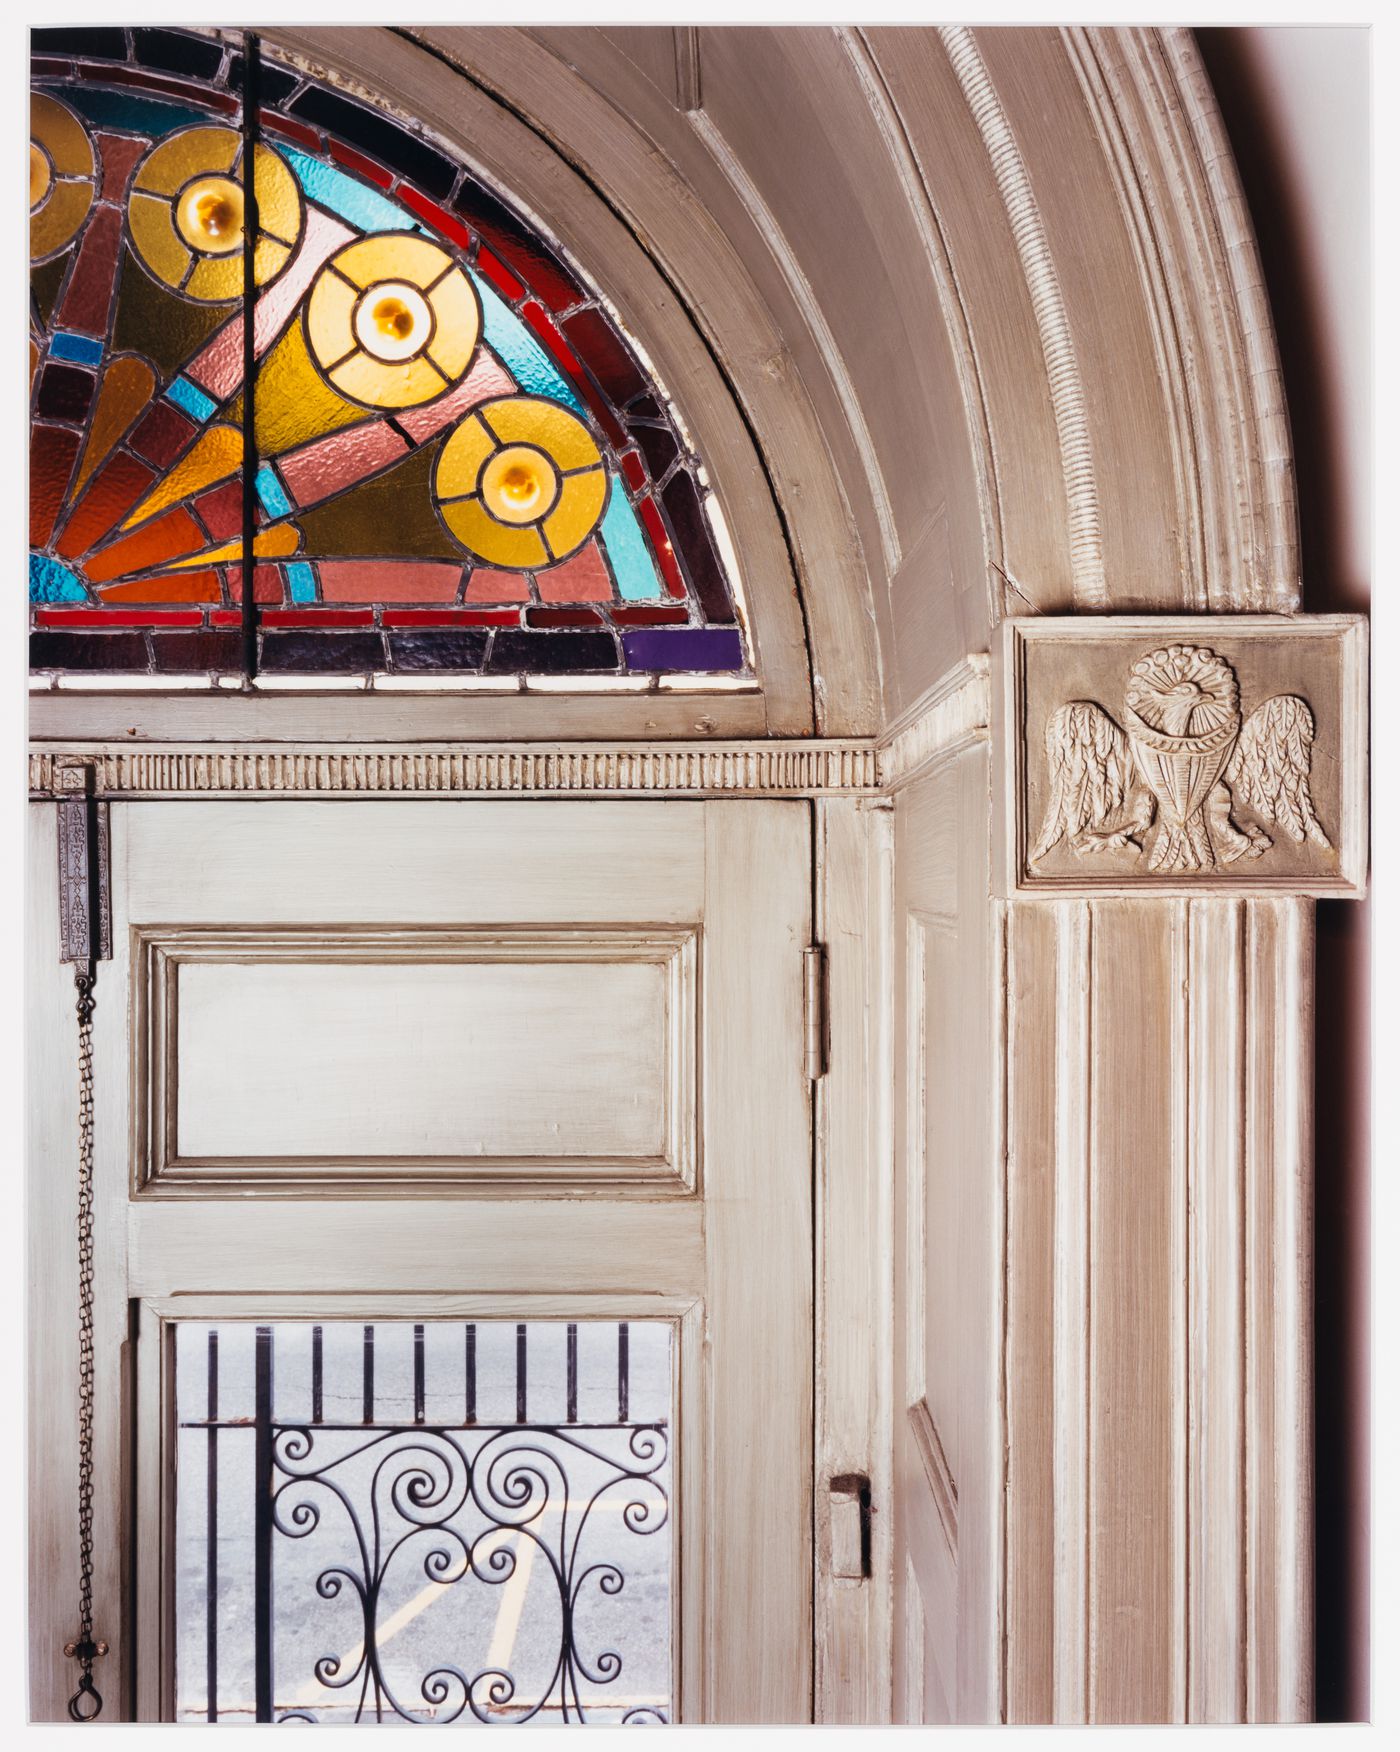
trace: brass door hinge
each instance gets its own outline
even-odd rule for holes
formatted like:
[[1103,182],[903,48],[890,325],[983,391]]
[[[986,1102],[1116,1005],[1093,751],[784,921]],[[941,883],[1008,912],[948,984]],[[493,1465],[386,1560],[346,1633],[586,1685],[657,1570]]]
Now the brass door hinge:
[[813,945],[803,949],[804,1070],[808,1080],[815,1081],[824,1076],[827,1068],[829,1025],[827,1002],[826,951],[823,945]]

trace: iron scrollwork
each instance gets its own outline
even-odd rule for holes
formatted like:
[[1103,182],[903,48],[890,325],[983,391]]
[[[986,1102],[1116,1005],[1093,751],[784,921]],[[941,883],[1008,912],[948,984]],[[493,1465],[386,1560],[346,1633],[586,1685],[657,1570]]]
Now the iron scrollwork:
[[[661,1473],[669,1452],[664,1424],[530,1425],[497,1428],[274,1424],[271,1432],[270,1533],[288,1541],[334,1536],[340,1549],[315,1575],[314,1592],[327,1603],[348,1596],[356,1602],[362,1635],[348,1655],[325,1653],[313,1660],[311,1678],[325,1690],[352,1692],[354,1721],[450,1724],[469,1714],[481,1723],[526,1722],[543,1713],[563,1723],[583,1722],[598,1704],[597,1690],[620,1679],[624,1659],[614,1648],[587,1654],[582,1629],[590,1600],[621,1594],[626,1578],[614,1555],[598,1555],[594,1532],[605,1503],[632,1535],[654,1535],[667,1525],[669,1505]],[[464,1588],[471,1581],[500,1588],[514,1576],[528,1549],[532,1563],[547,1567],[548,1585],[542,1592],[557,1613],[557,1641],[547,1682],[523,1690],[507,1667],[438,1658],[406,1687],[384,1656],[385,1624],[397,1592],[416,1571],[441,1589]],[[667,1720],[659,1706],[630,1699],[622,1721],[635,1724]],[[315,1706],[279,1711],[277,1721],[317,1721]]]

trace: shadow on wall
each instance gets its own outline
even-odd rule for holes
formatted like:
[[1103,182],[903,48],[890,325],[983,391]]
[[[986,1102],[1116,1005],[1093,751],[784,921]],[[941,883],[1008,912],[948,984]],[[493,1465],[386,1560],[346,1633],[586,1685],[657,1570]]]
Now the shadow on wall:
[[[1325,111],[1314,97],[1310,114],[1290,77],[1294,45],[1263,40],[1295,37],[1301,54],[1336,54],[1336,72],[1356,102],[1368,52],[1362,32],[1337,30],[1203,29],[1195,34],[1219,99],[1255,226],[1279,340],[1297,470],[1305,609],[1314,613],[1369,610],[1369,416],[1337,355],[1348,339],[1335,331],[1342,323],[1367,336],[1370,314],[1335,297],[1337,265],[1324,262],[1319,184],[1300,170],[1306,155],[1324,152]],[[1316,1462],[1317,1714],[1324,1721],[1362,1721],[1369,1715],[1369,1126],[1369,904],[1323,903],[1317,907],[1316,1196]],[[1325,164],[1364,215],[1366,166]],[[1370,285],[1363,237],[1361,283]],[[1336,101],[1323,80],[1322,103]]]

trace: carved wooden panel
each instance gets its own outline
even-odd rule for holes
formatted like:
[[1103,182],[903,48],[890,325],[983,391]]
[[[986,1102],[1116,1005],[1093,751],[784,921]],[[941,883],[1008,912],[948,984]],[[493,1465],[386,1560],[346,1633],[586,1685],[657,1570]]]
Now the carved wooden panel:
[[377,1193],[409,1185],[563,1193],[585,1188],[684,1194],[696,1185],[696,934],[693,929],[434,927],[229,928],[195,926],[137,931],[133,1107],[138,1116],[137,1188],[148,1194],[326,1190]]
[[1358,617],[1061,617],[1004,622],[998,656],[994,715],[1002,732],[1001,877],[1009,894],[1274,893],[1355,896],[1364,890],[1366,871],[1366,631]]

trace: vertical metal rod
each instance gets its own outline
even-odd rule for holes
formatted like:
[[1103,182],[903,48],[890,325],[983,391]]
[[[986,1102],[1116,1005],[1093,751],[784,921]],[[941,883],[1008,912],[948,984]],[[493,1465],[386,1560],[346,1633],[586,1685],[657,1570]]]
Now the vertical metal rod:
[[218,1720],[218,1434],[217,1421],[219,1412],[218,1371],[218,1330],[212,1327],[208,1333],[207,1428],[206,1520],[206,1718],[210,1723]]
[[465,1422],[469,1425],[474,1425],[477,1419],[476,1404],[477,1389],[476,1366],[476,1327],[474,1323],[467,1323],[465,1331],[466,1393]]
[[414,1341],[414,1420],[418,1425],[425,1422],[425,1329],[423,1324],[415,1324],[413,1331]]
[[323,1421],[323,1329],[319,1324],[312,1327],[312,1422],[318,1424]]
[[567,1356],[567,1393],[566,1420],[570,1423],[577,1423],[578,1345],[578,1324],[570,1322],[567,1326],[566,1352]]
[[272,1514],[274,1452],[273,1443],[273,1328],[259,1325],[256,1332],[255,1383],[254,1647],[255,1663],[255,1717],[258,1722],[273,1721]]
[[623,1322],[618,1325],[618,1419],[622,1424],[628,1421],[629,1413],[630,1377],[629,1356],[629,1323]]
[[527,1329],[525,1323],[518,1323],[516,1329],[516,1423],[526,1423],[528,1414],[527,1403]]
[[243,37],[244,80],[242,126],[242,177],[244,201],[243,274],[242,532],[242,587],[241,620],[244,678],[250,682],[257,674],[258,661],[254,566],[257,459],[255,412],[255,367],[254,306],[256,295],[255,258],[258,223],[256,192],[256,163],[260,129],[260,46],[257,34],[248,30]]
[[367,1424],[374,1422],[375,1402],[374,1375],[374,1328],[372,1324],[366,1324],[363,1329],[363,1421]]

